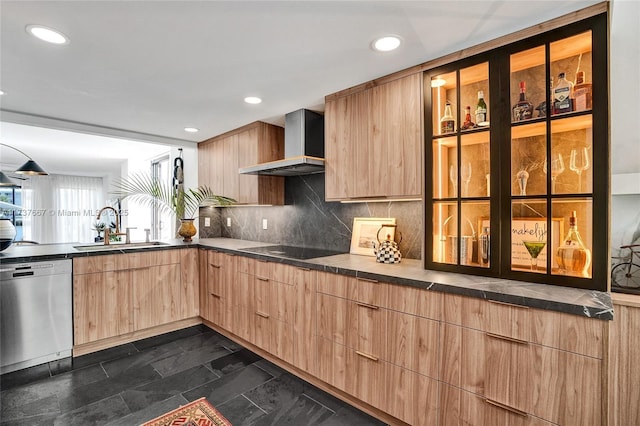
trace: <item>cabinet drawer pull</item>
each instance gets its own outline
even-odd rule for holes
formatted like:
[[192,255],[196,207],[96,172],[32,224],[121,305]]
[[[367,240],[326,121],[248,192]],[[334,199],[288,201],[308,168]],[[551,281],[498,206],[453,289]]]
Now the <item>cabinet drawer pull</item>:
[[379,283],[379,281],[378,280],[362,278],[356,278],[357,281],[360,281],[372,283]]
[[261,311],[256,311],[255,314],[261,317],[265,318],[269,318],[269,315],[265,313],[259,312]]
[[529,343],[527,341],[510,337],[509,337],[487,332],[486,335],[493,338],[510,342],[519,344],[528,345]]
[[210,295],[216,298],[220,298],[222,297],[218,294],[212,292],[211,294],[210,292]]
[[513,413],[523,417],[528,417],[528,414],[525,412],[520,410],[501,403],[490,399],[489,398],[485,398],[485,402],[489,404],[505,410]]
[[258,276],[256,276],[256,280],[257,279],[261,281],[269,281],[269,278],[262,277]]
[[366,308],[376,310],[377,310],[380,308],[377,306],[360,302],[356,302],[356,305]]
[[507,306],[507,307],[511,307],[523,309],[529,309],[529,307],[520,305],[518,305],[506,302],[491,300],[486,300],[490,303]]
[[296,268],[302,271],[308,271],[312,270],[310,268],[298,267]]
[[214,264],[210,264],[210,266],[217,269],[221,268],[221,266],[219,265]]
[[371,360],[375,362],[377,362],[380,360],[376,357],[359,351],[355,351],[356,354],[360,356]]

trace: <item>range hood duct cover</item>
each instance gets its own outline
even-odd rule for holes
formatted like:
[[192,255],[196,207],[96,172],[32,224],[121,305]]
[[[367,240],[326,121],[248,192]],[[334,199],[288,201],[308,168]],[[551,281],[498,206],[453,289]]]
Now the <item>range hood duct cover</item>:
[[324,172],[324,115],[305,109],[301,109],[285,115],[285,159],[255,165],[239,169],[240,174],[251,174],[285,176],[293,176],[311,174]]

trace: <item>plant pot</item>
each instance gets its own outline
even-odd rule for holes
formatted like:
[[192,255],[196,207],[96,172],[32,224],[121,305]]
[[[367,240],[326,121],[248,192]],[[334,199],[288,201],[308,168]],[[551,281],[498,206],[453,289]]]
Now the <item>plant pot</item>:
[[10,220],[6,218],[2,218],[0,221],[0,251],[4,250],[10,246],[13,242],[16,235],[16,231],[14,226]]
[[194,219],[180,219],[181,225],[177,232],[179,236],[183,237],[183,242],[191,242],[193,236],[197,234],[197,230],[194,224]]

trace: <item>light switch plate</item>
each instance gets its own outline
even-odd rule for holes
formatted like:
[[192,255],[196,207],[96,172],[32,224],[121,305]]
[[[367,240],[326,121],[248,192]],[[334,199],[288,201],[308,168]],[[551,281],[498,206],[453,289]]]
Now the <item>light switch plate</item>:
[[229,217],[227,217],[227,227],[231,227],[231,218]]
[[267,230],[268,228],[268,222],[266,218],[263,218],[262,221],[262,228],[263,230]]
[[209,217],[205,217],[204,222],[204,226],[206,227],[210,227],[210,219]]

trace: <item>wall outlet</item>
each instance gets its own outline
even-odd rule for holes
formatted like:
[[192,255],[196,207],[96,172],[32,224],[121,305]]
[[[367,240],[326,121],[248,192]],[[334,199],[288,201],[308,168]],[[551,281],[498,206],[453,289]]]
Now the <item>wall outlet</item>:
[[205,217],[204,222],[204,226],[206,227],[210,227],[210,219],[209,217]]
[[231,227],[231,218],[229,217],[227,217],[227,222],[226,220],[227,227]]
[[262,221],[262,228],[263,230],[267,230],[268,228],[268,222],[266,218],[263,218]]

